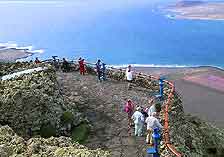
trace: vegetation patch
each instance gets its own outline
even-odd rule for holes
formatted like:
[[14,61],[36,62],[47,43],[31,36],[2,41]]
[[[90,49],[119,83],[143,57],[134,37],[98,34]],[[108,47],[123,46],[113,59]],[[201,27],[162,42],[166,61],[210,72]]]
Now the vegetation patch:
[[72,131],[72,138],[73,142],[78,142],[82,144],[84,143],[88,136],[89,132],[89,128],[88,124],[84,123],[83,123],[78,126],[73,128]]
[[72,112],[66,111],[65,111],[62,116],[62,121],[67,124],[72,122],[73,120],[73,116]]
[[45,124],[47,125],[43,125],[40,130],[40,133],[41,137],[48,138],[52,136],[56,136],[56,131],[55,127],[50,124]]

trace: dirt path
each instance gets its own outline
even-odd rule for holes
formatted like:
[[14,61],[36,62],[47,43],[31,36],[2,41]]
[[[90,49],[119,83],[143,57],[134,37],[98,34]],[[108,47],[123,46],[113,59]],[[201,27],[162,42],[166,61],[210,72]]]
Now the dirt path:
[[132,128],[132,135],[128,137],[127,116],[122,110],[124,104],[128,98],[132,99],[134,102],[136,104],[144,106],[147,102],[150,93],[146,89],[142,88],[136,87],[131,90],[127,90],[127,82],[119,82],[110,80],[103,82],[98,82],[96,76],[90,75],[81,76],[76,72],[71,73],[58,73],[58,80],[62,87],[64,95],[69,96],[71,101],[75,102],[79,107],[85,114],[91,122],[92,126],[91,132],[86,145],[91,148],[102,148],[107,149],[111,151],[113,157],[145,157],[146,155],[145,135],[142,137],[134,137],[134,128]]

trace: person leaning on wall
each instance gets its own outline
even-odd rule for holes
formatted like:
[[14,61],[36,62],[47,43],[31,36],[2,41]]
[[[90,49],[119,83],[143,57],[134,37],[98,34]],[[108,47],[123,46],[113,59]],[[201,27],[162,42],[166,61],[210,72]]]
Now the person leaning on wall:
[[131,66],[132,65],[129,65],[126,70],[126,79],[128,82],[128,89],[131,89],[131,84],[133,80],[133,72]]

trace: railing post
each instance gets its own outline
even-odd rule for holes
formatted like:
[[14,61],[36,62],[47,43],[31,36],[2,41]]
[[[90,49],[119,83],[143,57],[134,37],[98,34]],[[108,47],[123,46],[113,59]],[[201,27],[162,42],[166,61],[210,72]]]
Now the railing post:
[[158,131],[158,128],[155,128],[153,134],[152,133],[153,143],[153,148],[148,148],[147,150],[147,154],[150,155],[150,154],[154,156],[152,157],[160,157],[158,147],[159,145],[160,135]]
[[164,81],[162,77],[160,77],[159,80],[160,94],[160,100],[163,100],[163,95],[164,85]]

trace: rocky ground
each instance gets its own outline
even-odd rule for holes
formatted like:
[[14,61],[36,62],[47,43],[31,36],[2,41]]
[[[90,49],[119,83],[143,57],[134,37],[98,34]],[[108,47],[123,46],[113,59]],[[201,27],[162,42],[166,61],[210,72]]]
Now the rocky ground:
[[94,75],[90,75],[80,76],[80,74],[76,72],[71,73],[58,73],[58,80],[63,92],[69,99],[77,104],[79,109],[86,115],[92,125],[90,135],[85,145],[91,148],[102,148],[110,151],[113,157],[146,157],[146,150],[145,137],[134,137],[134,130],[132,127],[132,134],[130,137],[128,134],[127,116],[125,112],[123,112],[123,106],[128,99],[132,99],[135,105],[139,105],[146,106],[150,93],[150,91],[144,88],[138,87],[134,87],[130,90],[127,89],[127,83],[118,81],[109,80],[102,82],[97,81],[97,77]]

